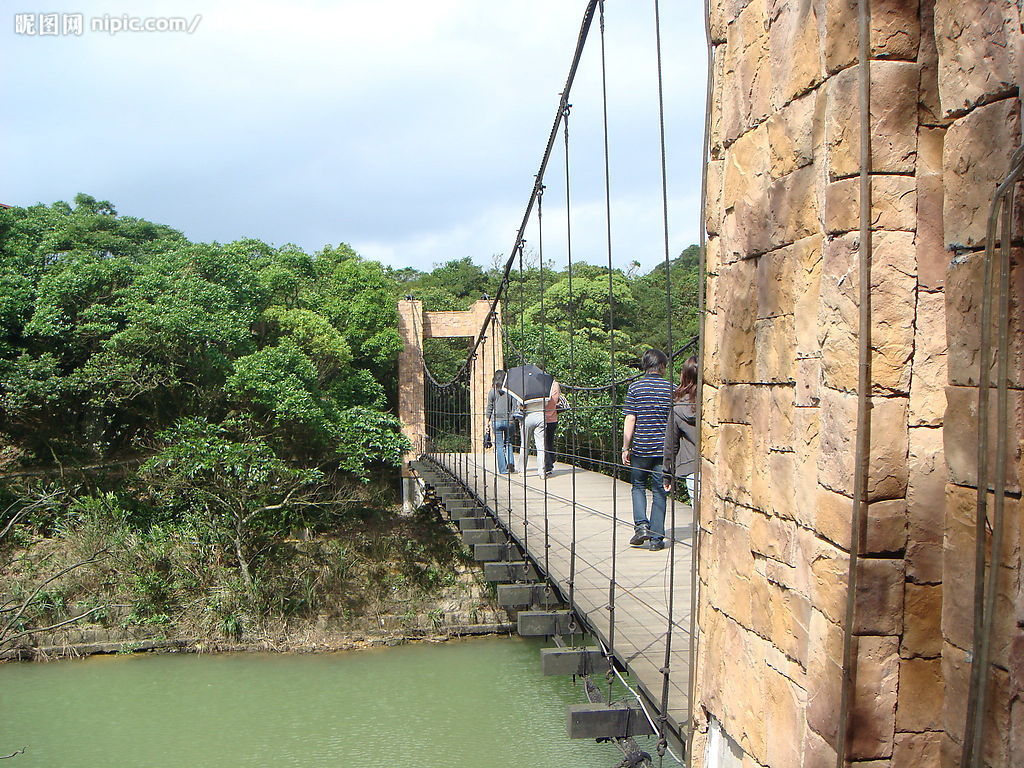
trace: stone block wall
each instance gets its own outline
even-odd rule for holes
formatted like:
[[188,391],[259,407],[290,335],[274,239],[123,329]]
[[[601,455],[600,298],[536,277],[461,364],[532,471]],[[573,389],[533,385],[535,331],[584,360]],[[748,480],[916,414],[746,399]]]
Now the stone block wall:
[[[973,646],[974,569],[977,469],[977,408],[980,332],[979,322],[986,229],[992,193],[1009,169],[1010,156],[1021,143],[1019,89],[1022,58],[1021,21],[1018,4],[1012,0],[960,3],[937,0],[935,18],[937,49],[938,117],[947,124],[942,150],[941,179],[944,192],[940,241],[955,254],[944,275],[948,357],[944,443],[948,471],[942,532],[943,599],[941,617],[941,674],[943,682],[941,765],[957,767],[960,758]],[[1004,551],[989,556],[999,564],[999,583],[994,631],[984,761],[991,766],[1024,765],[1024,599],[1020,576],[1020,492],[1021,442],[1024,431],[1024,332],[1024,264],[1015,248],[1011,270],[1011,378],[1008,471],[1008,488],[1015,497],[1007,500]],[[1015,218],[1015,240],[1023,236],[1019,202]]]
[[[857,0],[712,0],[711,27],[716,57],[707,207],[707,303],[702,438],[702,545],[694,766],[718,764],[706,751],[709,722],[742,752],[743,766],[835,766],[851,526],[857,403],[859,170]],[[1021,139],[1017,90],[1021,28],[1015,0],[871,0],[872,315],[872,394],[868,524],[861,552],[857,601],[857,682],[849,744],[850,761],[873,768],[956,764],[962,735],[971,643],[976,415],[981,259],[989,201]],[[1024,765],[1024,673],[1023,600],[1020,593],[1018,501],[1011,502],[1006,546],[987,757],[991,766]],[[1013,274],[1015,387],[1024,381],[1024,271],[1023,265]],[[1024,391],[1015,394],[1010,475],[1015,498],[1024,420]]]

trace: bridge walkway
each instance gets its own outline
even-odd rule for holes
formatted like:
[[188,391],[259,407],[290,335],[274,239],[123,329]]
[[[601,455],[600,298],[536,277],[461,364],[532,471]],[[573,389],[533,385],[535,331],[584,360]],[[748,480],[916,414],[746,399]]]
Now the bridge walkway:
[[[630,674],[649,706],[660,713],[670,597],[674,592],[668,704],[668,726],[679,735],[686,718],[689,677],[688,664],[692,543],[693,539],[692,508],[680,502],[675,503],[675,525],[672,529],[672,501],[666,515],[666,549],[657,552],[631,547],[628,542],[633,533],[630,483],[560,462],[546,480],[533,474],[497,475],[493,453],[438,453],[428,457],[470,489],[567,601],[572,594],[571,606],[606,647],[613,643],[613,655]],[[608,592],[613,573],[613,528],[615,532],[614,637],[612,631]],[[670,562],[674,558],[674,576],[670,580]]]

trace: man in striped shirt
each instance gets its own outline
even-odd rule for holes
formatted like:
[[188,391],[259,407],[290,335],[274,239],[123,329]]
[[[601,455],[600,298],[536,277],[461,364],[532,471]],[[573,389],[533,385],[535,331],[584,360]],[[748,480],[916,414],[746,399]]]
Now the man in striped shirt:
[[[631,546],[642,547],[646,543],[651,552],[664,549],[664,525],[667,493],[664,488],[662,469],[666,428],[673,401],[673,385],[663,377],[669,358],[659,350],[649,348],[640,359],[644,376],[630,385],[624,405],[625,418],[623,432],[622,463],[631,467],[632,502],[635,532],[630,542]],[[652,499],[649,519],[647,513],[646,487],[651,487]]]

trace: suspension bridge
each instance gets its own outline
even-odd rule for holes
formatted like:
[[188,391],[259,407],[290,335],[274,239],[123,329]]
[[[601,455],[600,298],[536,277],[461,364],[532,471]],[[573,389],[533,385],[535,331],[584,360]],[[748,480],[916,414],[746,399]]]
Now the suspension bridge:
[[[658,758],[711,766],[938,763],[1017,765],[1010,713],[1021,697],[1005,692],[1021,666],[995,659],[1009,641],[997,622],[1001,572],[1018,573],[1019,557],[1000,569],[1005,497],[1013,499],[1011,390],[1020,383],[1012,372],[1014,194],[1024,171],[1018,128],[1002,129],[1020,109],[1013,78],[978,77],[962,51],[1013,50],[990,32],[952,42],[953,16],[980,17],[992,4],[976,3],[952,11],[931,3],[907,4],[873,22],[871,0],[836,6],[705,3],[708,67],[696,296],[683,302],[673,288],[658,1],[654,0],[664,262],[664,328],[649,342],[669,351],[695,331],[697,445],[708,450],[697,462],[694,499],[672,493],[665,551],[633,549],[628,459],[618,459],[628,358],[644,342],[620,336],[617,318],[610,187],[604,1],[590,0],[537,174],[498,287],[466,313],[434,312],[411,296],[398,306],[405,347],[400,364],[400,409],[412,445],[406,487],[419,480],[435,489],[506,606],[519,610],[520,633],[555,638],[542,660],[545,672],[583,674],[589,703],[569,709],[569,735],[608,738],[623,748],[622,766],[653,765],[633,737],[656,734]],[[573,407],[560,421],[555,470],[550,476],[500,475],[485,445],[487,388],[493,371],[530,363],[555,374]],[[607,265],[583,271],[585,289],[575,285],[570,93],[592,25],[599,29]],[[569,285],[547,293],[545,191],[566,217],[557,227]],[[469,337],[469,354],[458,371],[431,371],[424,340]],[[580,307],[595,304],[594,283],[607,276],[604,321],[580,325]],[[972,152],[992,159],[980,185]],[[914,41],[906,50],[891,49],[878,37]],[[976,79],[979,92],[964,102],[961,86]],[[876,116],[871,93],[882,94],[886,117]],[[594,339],[603,345],[604,371],[595,366]],[[689,310],[695,321],[684,335],[680,321]],[[884,348],[908,350],[887,363]],[[856,15],[856,51],[848,44]],[[873,314],[872,293],[885,296]],[[629,682],[627,696],[610,683]]]
[[[399,363],[399,407],[405,431],[413,447],[404,470],[408,505],[425,489],[440,500],[495,588],[499,602],[517,613],[520,634],[552,637],[557,645],[542,656],[544,673],[582,675],[588,699],[567,713],[569,736],[608,739],[623,749],[623,765],[652,765],[655,758],[638,745],[636,737],[653,735],[660,764],[668,757],[683,763],[692,720],[693,606],[696,580],[695,513],[700,501],[673,491],[667,501],[664,549],[630,546],[634,525],[630,466],[621,453],[624,397],[631,382],[641,376],[630,365],[653,339],[635,342],[622,333],[616,311],[616,275],[621,274],[613,252],[604,2],[587,3],[568,74],[519,228],[495,291],[465,311],[432,311],[412,294],[398,303],[399,327],[404,344]],[[578,314],[580,260],[574,253],[570,125],[572,88],[592,26],[598,30],[606,235],[605,265],[597,270],[587,264],[591,304],[604,305],[604,316],[585,323]],[[532,362],[556,376],[571,408],[559,418],[553,471],[537,473],[537,462],[519,445],[519,473],[501,473],[485,437],[490,426],[485,406],[494,372]],[[660,132],[661,204],[664,265],[664,296],[658,344],[673,352],[665,377],[675,381],[678,363],[702,351],[699,336],[680,346],[679,317],[698,318],[700,306],[683,306],[673,291],[659,13],[655,2],[654,24]],[[468,338],[468,355],[453,375],[439,375],[427,364],[429,339]],[[559,223],[558,244],[545,234],[545,190],[556,187],[566,219]],[[553,293],[548,258],[554,247],[565,259],[566,283]],[[602,279],[607,281],[606,296],[592,295]],[[527,230],[535,246],[527,253]]]

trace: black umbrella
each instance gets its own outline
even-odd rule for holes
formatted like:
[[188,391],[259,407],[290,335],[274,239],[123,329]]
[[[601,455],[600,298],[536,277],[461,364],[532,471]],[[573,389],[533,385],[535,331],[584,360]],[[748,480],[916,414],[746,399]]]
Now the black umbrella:
[[545,399],[549,397],[554,378],[533,364],[526,364],[508,369],[504,386],[519,402],[525,402],[530,400]]

